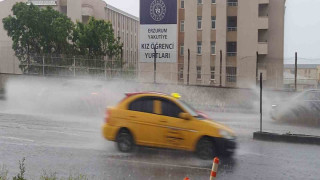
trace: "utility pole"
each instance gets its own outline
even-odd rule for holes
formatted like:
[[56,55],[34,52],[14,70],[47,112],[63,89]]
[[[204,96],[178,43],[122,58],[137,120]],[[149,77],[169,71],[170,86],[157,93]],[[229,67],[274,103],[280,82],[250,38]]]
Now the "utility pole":
[[297,52],[295,52],[295,91],[297,91]]
[[220,87],[222,87],[222,50],[220,50]]
[[263,89],[262,85],[263,77],[261,72],[260,74],[260,132],[262,132],[262,87]]
[[156,83],[156,54],[157,56],[156,51],[156,47],[154,47],[154,83]]
[[189,85],[190,69],[190,49],[188,49],[188,66],[187,79],[187,85]]

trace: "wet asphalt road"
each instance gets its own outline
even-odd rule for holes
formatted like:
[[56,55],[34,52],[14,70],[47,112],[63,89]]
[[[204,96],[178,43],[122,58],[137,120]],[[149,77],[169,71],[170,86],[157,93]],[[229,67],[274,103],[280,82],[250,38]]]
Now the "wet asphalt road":
[[[114,143],[104,140],[100,133],[100,127],[103,122],[102,117],[84,116],[80,117],[68,115],[64,116],[41,114],[30,114],[19,111],[2,110],[0,105],[0,165],[4,164],[9,170],[9,175],[13,177],[18,171],[18,161],[25,157],[26,163],[27,177],[31,179],[38,179],[43,172],[57,172],[58,177],[66,177],[72,174],[85,174],[91,179],[178,179],[182,180],[186,175],[191,179],[209,179],[212,162],[197,159],[192,153],[169,150],[163,150],[139,147],[132,154],[124,154],[117,151]],[[256,131],[259,126],[258,121],[259,115],[253,114],[236,114],[207,112],[210,116],[234,129],[238,135],[239,147],[234,157],[230,159],[222,159],[219,167],[218,178],[227,180],[234,179],[240,180],[259,179],[320,179],[320,146],[267,142],[252,140],[252,132]],[[266,120],[264,126],[267,131],[306,133],[320,135],[320,129],[315,128],[291,126]]]

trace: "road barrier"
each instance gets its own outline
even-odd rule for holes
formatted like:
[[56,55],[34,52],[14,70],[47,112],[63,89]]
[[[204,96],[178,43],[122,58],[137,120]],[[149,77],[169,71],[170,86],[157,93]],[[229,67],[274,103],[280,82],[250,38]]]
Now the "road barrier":
[[210,180],[214,180],[216,178],[218,167],[219,162],[219,158],[215,157],[213,161],[213,164],[210,176]]

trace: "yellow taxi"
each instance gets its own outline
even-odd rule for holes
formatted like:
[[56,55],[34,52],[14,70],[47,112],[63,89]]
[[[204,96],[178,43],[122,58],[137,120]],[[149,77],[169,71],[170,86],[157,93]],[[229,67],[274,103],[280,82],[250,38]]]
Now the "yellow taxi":
[[125,98],[115,107],[107,108],[105,122],[102,128],[102,135],[108,140],[117,142],[118,149],[122,152],[128,152],[132,151],[135,145],[153,147],[176,149],[191,151],[195,152],[200,158],[205,159],[211,158],[214,156],[231,156],[236,148],[235,135],[231,129],[208,118],[194,109],[189,105],[180,99],[180,95],[176,93],[170,95],[154,92],[138,92],[136,93],[127,93]]

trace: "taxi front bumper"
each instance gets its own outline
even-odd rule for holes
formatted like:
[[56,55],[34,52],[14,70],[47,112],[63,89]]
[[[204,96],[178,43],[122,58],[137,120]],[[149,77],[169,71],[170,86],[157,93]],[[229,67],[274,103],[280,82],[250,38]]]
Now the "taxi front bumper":
[[217,138],[215,141],[220,155],[227,156],[232,156],[234,153],[237,147],[237,144],[236,139],[229,139],[221,138]]

